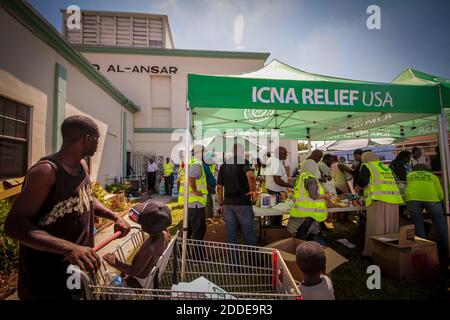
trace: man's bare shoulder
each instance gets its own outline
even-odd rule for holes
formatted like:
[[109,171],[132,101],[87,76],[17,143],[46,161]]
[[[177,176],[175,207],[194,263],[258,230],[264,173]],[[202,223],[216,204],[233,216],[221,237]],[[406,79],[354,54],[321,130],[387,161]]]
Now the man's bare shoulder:
[[41,185],[52,184],[54,183],[56,178],[55,169],[53,165],[48,162],[43,162],[37,164],[29,170],[26,176],[26,180],[27,184],[39,184]]

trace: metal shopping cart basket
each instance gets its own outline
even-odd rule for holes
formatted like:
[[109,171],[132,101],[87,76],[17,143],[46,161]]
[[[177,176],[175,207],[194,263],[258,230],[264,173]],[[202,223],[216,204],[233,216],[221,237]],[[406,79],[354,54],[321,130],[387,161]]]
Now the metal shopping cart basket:
[[[84,274],[82,278],[87,299],[100,300],[141,300],[168,299],[172,300],[211,299],[227,300],[232,299],[300,299],[300,292],[278,250],[269,248],[186,239],[186,259],[184,277],[182,281],[182,240],[177,234],[172,239],[168,247],[160,258],[148,277],[140,282],[144,288],[115,287],[110,285],[105,274],[111,268],[103,261],[95,278],[91,278]],[[122,262],[126,261],[125,246],[138,250],[145,238],[145,234],[140,231],[135,233],[124,243],[113,251]],[[181,282],[188,283],[202,277],[215,285],[211,290],[198,292],[198,290],[178,290],[176,285]]]

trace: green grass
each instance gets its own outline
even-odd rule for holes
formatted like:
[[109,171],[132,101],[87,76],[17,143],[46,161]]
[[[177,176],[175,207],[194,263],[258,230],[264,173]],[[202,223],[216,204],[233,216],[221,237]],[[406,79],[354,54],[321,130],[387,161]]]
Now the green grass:
[[[356,224],[349,222],[344,223],[335,223],[335,229],[331,232],[327,233],[325,238],[327,243],[330,247],[349,260],[348,262],[342,265],[335,270],[332,275],[332,279],[335,291],[335,295],[337,299],[357,299],[368,300],[391,299],[412,299],[416,300],[429,299],[449,299],[450,276],[448,270],[442,269],[441,278],[434,281],[426,282],[408,283],[399,281],[382,275],[381,280],[381,290],[368,290],[366,283],[369,276],[366,272],[368,266],[374,264],[371,260],[360,257],[363,247],[363,234],[358,234]],[[345,238],[358,247],[350,249],[335,241],[335,240]]]
[[172,213],[172,223],[170,227],[168,229],[169,232],[172,236],[176,234],[177,231],[180,231],[180,237],[182,234],[183,220],[183,216],[184,210],[183,212],[183,207],[175,202],[170,202],[166,205],[171,209]]

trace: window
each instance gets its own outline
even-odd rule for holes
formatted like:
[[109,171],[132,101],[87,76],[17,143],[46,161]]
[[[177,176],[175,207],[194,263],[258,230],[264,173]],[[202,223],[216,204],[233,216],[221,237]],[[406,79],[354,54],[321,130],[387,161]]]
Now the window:
[[171,126],[170,120],[171,112],[170,114],[170,109],[166,108],[153,108],[152,111],[153,120],[152,124],[154,128],[170,128]]
[[20,177],[26,174],[28,162],[29,121],[30,119],[30,108],[24,105],[5,98],[0,96],[0,179]]
[[[125,14],[99,13],[94,13],[82,12],[82,30],[69,30],[66,23],[65,30],[66,37],[70,43],[78,44],[97,45],[128,47],[140,47],[163,48],[164,42],[164,22],[163,17],[153,16]],[[63,12],[64,21],[67,21],[68,15]]]
[[171,78],[167,76],[151,76],[151,96],[152,118],[152,127],[157,128],[171,128]]

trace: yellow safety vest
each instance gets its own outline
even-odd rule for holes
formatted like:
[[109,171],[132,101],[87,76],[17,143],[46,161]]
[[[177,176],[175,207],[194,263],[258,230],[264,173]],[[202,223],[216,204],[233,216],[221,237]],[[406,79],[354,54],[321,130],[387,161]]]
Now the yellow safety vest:
[[173,164],[170,160],[168,163],[164,164],[164,176],[170,176],[173,172],[174,165]]
[[316,179],[319,189],[319,194],[324,196],[325,191],[314,175],[308,172],[303,172],[297,180],[296,184],[294,188],[295,205],[289,212],[290,216],[297,218],[305,218],[310,217],[314,219],[319,222],[326,220],[327,216],[327,210],[326,201],[321,199],[313,200],[310,196],[308,191],[305,187],[304,181],[308,178],[312,178]]
[[216,169],[214,164],[211,164],[209,167],[212,174],[213,176],[215,173]]
[[398,187],[396,183],[395,179],[390,168],[380,161],[375,161],[362,164],[367,167],[370,171],[370,175],[369,184],[364,188],[364,192],[365,200],[366,207],[370,206],[374,200],[394,204],[402,204],[403,200]]
[[433,174],[429,172],[425,171],[415,171],[408,173],[407,177],[405,193],[405,200],[408,201],[439,202],[444,198],[443,190],[437,177]]
[[[206,205],[208,192],[207,187],[206,176],[204,171],[203,166],[201,161],[194,157],[190,159],[190,163],[187,169],[189,171],[189,167],[195,164],[199,164],[201,168],[202,172],[201,177],[195,180],[197,191],[202,193],[202,196],[197,196],[192,193],[192,189],[189,185],[188,203],[198,202],[203,205]],[[180,183],[178,198],[178,204],[184,204],[184,170],[181,170]]]

